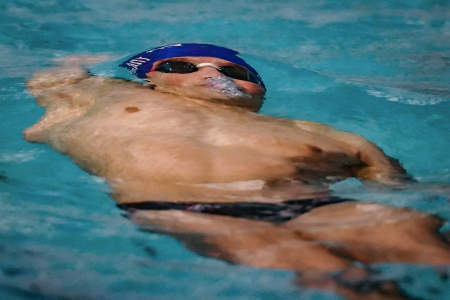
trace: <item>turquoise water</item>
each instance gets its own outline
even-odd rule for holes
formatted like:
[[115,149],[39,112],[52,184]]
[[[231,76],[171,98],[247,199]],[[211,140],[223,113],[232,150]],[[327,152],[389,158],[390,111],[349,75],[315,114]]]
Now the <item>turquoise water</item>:
[[[237,49],[261,74],[269,91],[262,113],[283,117],[320,121],[361,134],[378,144],[390,155],[399,159],[408,171],[421,182],[450,184],[450,138],[450,3],[446,1],[275,1],[196,1],[80,0],[74,1],[52,0],[14,0],[0,2],[0,174],[0,299],[179,299],[299,299],[338,299],[337,295],[294,285],[294,272],[233,265],[192,253],[176,240],[159,234],[141,231],[122,215],[108,195],[108,188],[105,182],[82,171],[67,158],[42,145],[25,143],[20,132],[35,122],[43,113],[25,90],[25,82],[33,72],[51,64],[51,59],[77,54],[109,54],[115,59],[163,44],[174,42],[208,42]],[[367,190],[355,180],[348,180],[333,187],[337,194],[404,207],[411,207],[439,215],[447,221],[446,228],[450,228],[450,197],[443,192],[426,190],[396,192]],[[444,275],[450,271],[450,267],[434,268],[419,265],[386,263],[373,266],[378,271],[377,278],[396,280],[408,295],[429,299],[450,299],[450,284]],[[92,72],[103,75],[124,76],[111,62],[93,67]]]

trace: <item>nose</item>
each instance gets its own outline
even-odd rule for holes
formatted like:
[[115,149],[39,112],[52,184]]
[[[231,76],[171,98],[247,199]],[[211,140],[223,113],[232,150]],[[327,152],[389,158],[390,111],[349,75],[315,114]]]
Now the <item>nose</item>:
[[201,63],[197,65],[197,67],[199,70],[199,71],[204,78],[220,77],[225,76],[220,72],[218,70],[219,67],[211,63]]

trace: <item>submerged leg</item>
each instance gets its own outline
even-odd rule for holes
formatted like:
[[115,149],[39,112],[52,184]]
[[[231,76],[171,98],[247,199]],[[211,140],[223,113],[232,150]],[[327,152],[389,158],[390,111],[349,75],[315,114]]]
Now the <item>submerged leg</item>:
[[366,263],[387,262],[404,262],[440,265],[445,264],[450,264],[450,247],[438,233],[441,223],[439,218],[414,210],[389,207],[384,205],[356,202],[347,202],[318,208],[282,225],[285,227],[298,232],[306,239],[315,240],[328,247],[330,251],[339,256]]
[[304,271],[310,270],[319,271],[334,271],[347,267],[350,263],[347,259],[338,257],[314,241],[305,241],[293,231],[267,222],[255,221],[246,219],[175,210],[153,211],[135,211],[132,215],[132,220],[139,224],[143,228],[168,234],[178,238],[190,249],[202,255],[218,258],[231,262],[254,266]]
[[[367,248],[358,247],[353,251],[359,251],[363,253],[343,252],[340,247],[353,247],[348,238],[343,238],[343,234],[339,232],[342,228],[332,219],[328,219],[329,223],[336,225],[337,239],[328,238],[328,242],[301,231],[293,225],[295,220],[281,225],[276,225],[272,223],[246,219],[190,212],[179,210],[137,210],[131,215],[133,220],[145,229],[161,232],[176,237],[190,249],[199,254],[225,260],[230,262],[254,266],[293,270],[297,271],[299,284],[309,287],[332,291],[344,296],[349,299],[409,299],[401,291],[395,282],[388,280],[381,281],[370,278],[370,272],[363,268],[353,265],[354,260],[371,261],[367,256]],[[377,258],[384,257],[384,261],[399,261],[399,257],[389,252],[397,252],[390,245],[377,238],[375,234],[373,243],[379,243],[379,251],[384,251]],[[363,214],[359,216],[351,215],[346,220],[356,226],[368,216]],[[334,207],[337,214],[352,212],[338,205],[323,206],[323,208]],[[388,216],[379,212],[378,216],[374,216],[374,223],[380,222],[379,218]],[[371,234],[369,229],[365,238],[361,237],[362,241],[371,240]],[[401,215],[401,219],[406,218],[411,219],[416,213]],[[389,218],[383,221],[389,222],[393,219]],[[383,213],[390,212],[390,208]]]
[[323,273],[315,273],[311,272],[297,273],[297,280],[299,284],[312,288],[317,288],[334,292],[350,300],[358,300],[362,299],[373,300],[391,300],[412,299],[404,294],[395,281],[383,279],[375,278],[371,275],[370,267],[368,268],[356,266],[351,267],[341,271],[327,274]]

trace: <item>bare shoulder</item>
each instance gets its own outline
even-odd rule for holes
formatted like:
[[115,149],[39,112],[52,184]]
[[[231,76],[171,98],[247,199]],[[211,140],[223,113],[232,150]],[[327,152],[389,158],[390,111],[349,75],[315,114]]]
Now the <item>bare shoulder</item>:
[[360,146],[366,144],[370,144],[375,145],[369,141],[362,136],[358,134],[336,129],[332,126],[317,122],[312,121],[308,121],[294,120],[295,126],[299,128],[310,132],[339,140],[346,141],[344,142],[349,143],[354,146]]
[[60,88],[72,85],[91,76],[85,67],[87,65],[97,63],[106,60],[108,56],[95,56],[82,55],[78,56],[72,56],[60,58],[54,60],[55,66],[43,69],[33,74],[31,78],[27,82],[27,87],[29,92],[34,95],[38,95],[47,91],[53,88]]
[[30,141],[41,141],[44,136],[45,130],[52,126],[75,118],[81,115],[89,109],[95,101],[91,94],[95,93],[96,87],[100,87],[102,82],[115,80],[98,76],[94,76],[88,72],[85,66],[105,60],[108,57],[102,56],[71,56],[55,60],[55,66],[43,69],[33,74],[27,83],[28,92],[35,98],[38,105],[46,108],[45,115],[35,124],[24,131],[25,138]]

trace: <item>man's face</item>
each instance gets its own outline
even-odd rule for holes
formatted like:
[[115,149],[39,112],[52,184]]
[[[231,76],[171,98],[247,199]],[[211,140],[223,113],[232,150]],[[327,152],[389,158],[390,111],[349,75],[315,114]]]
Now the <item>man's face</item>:
[[[222,59],[210,57],[178,57],[174,58],[165,59],[155,62],[152,71],[146,74],[150,82],[156,85],[156,89],[173,93],[184,96],[195,98],[219,101],[226,104],[244,107],[257,112],[262,105],[265,92],[265,88],[257,83],[246,80],[233,78],[224,74],[214,67],[234,67],[247,70],[241,66]],[[185,73],[167,72],[167,67],[165,73],[163,66],[169,61],[188,62],[199,67],[193,72]],[[159,67],[162,71],[157,71]]]

